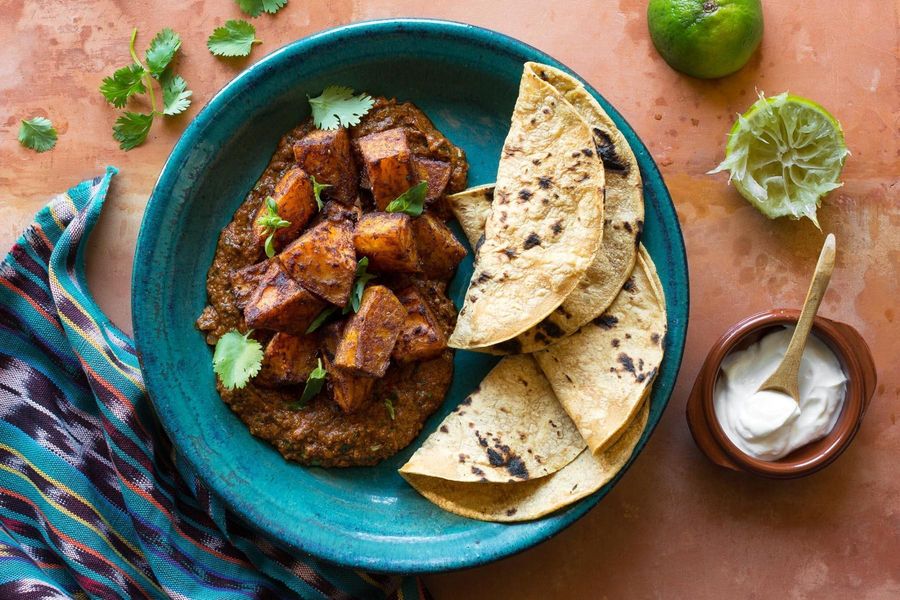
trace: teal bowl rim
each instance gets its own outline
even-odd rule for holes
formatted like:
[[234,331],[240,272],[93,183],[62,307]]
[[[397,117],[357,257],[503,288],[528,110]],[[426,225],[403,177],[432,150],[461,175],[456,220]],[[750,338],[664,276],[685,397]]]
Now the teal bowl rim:
[[[195,140],[216,116],[216,112],[244,90],[267,76],[268,71],[323,45],[363,38],[374,33],[411,33],[441,37],[453,37],[523,61],[531,60],[559,67],[579,78],[601,103],[624,134],[640,164],[645,187],[653,179],[654,191],[661,201],[656,208],[673,227],[662,228],[666,246],[676,251],[669,258],[679,275],[676,284],[684,290],[683,303],[669,307],[669,331],[666,337],[666,359],[652,393],[660,407],[659,416],[651,419],[626,465],[600,490],[558,513],[558,519],[502,547],[488,549],[481,545],[482,554],[472,558],[461,553],[455,557],[399,565],[389,556],[359,558],[326,544],[295,543],[276,535],[280,528],[273,522],[261,522],[257,514],[250,520],[241,507],[241,496],[220,481],[206,479],[205,473],[214,471],[201,454],[190,445],[180,447],[167,420],[170,413],[155,401],[149,385],[148,392],[164,429],[190,466],[212,493],[247,524],[291,549],[342,566],[384,572],[423,573],[456,570],[485,564],[521,552],[554,536],[588,512],[612,489],[630,467],[645,446],[668,404],[682,361],[689,315],[689,283],[687,259],[681,228],[669,193],[658,167],[644,144],[620,113],[591,86],[569,68],[540,50],[507,35],[469,24],[445,20],[404,18],[364,21],[321,31],[286,45],[270,53],[226,84],[203,108],[185,129],[165,163],[146,207],[138,235],[132,278],[132,321],[139,361],[144,374],[157,360],[141,353],[141,341],[150,326],[144,327],[141,316],[148,313],[149,300],[138,293],[150,285],[149,262],[138,258],[150,256],[162,221],[163,208],[186,156],[191,152]],[[525,525],[540,524],[543,518]]]

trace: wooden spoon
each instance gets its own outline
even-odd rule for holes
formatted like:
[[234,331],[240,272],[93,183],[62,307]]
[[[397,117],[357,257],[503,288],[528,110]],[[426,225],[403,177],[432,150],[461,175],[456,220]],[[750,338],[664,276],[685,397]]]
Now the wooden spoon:
[[833,234],[829,234],[824,242],[800,316],[783,359],[775,371],[760,387],[758,393],[767,390],[781,392],[790,396],[799,404],[799,368],[804,349],[816,314],[831,278],[835,259],[835,238]]

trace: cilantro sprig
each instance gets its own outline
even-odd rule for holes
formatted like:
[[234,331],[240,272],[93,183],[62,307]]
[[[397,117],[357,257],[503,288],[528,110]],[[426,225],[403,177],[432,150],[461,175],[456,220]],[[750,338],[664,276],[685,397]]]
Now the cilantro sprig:
[[310,176],[311,181],[313,186],[313,190],[316,202],[319,210],[322,210],[324,205],[321,196],[321,192],[326,188],[333,186],[330,184],[324,184],[318,183],[314,176]]
[[348,314],[351,310],[355,313],[359,311],[360,306],[365,287],[370,280],[377,276],[367,272],[369,261],[368,257],[364,257],[358,261],[355,273],[355,278],[348,303],[342,311],[343,314]]
[[235,0],[242,11],[252,17],[257,17],[264,12],[270,14],[275,14],[286,5],[288,0]]
[[344,86],[328,86],[319,96],[308,98],[312,111],[313,120],[316,127],[325,130],[332,130],[341,127],[349,127],[359,124],[361,117],[370,111],[374,104],[374,100],[368,95],[364,93],[354,95],[354,90]]
[[267,257],[271,258],[275,256],[274,241],[275,232],[279,229],[290,226],[290,222],[281,218],[278,213],[278,208],[276,202],[271,196],[267,196],[265,200],[266,212],[257,219],[257,224],[268,234],[264,244]]
[[[182,43],[180,36],[169,28],[163,29],[154,36],[145,53],[143,63],[138,56],[135,47],[138,29],[132,31],[129,46],[132,64],[119,68],[110,76],[103,79],[99,90],[105,99],[116,108],[124,108],[131,98],[141,94],[148,94],[150,103],[150,113],[126,111],[116,121],[113,127],[113,138],[120,142],[120,149],[129,150],[145,142],[156,116],[170,116],[182,113],[190,106],[192,93],[188,88],[185,80],[172,72],[171,64]],[[154,79],[158,83],[162,96],[162,107],[157,106]]]
[[244,57],[249,55],[254,44],[262,43],[262,41],[256,38],[256,30],[252,24],[242,19],[229,20],[221,27],[216,28],[207,40],[207,46],[212,55],[224,57]]
[[58,138],[57,132],[52,123],[48,118],[38,116],[31,119],[21,121],[18,136],[18,140],[21,145],[40,153],[50,150],[55,146]]
[[337,306],[331,306],[322,310],[314,319],[305,332],[306,334],[310,334],[320,328],[338,308]]
[[413,217],[417,217],[422,214],[427,193],[427,181],[422,181],[414,186],[413,186],[387,205],[386,212],[392,213],[401,212]]
[[392,398],[389,397],[384,399],[384,403],[390,418],[392,421],[395,420],[395,408],[393,403]]
[[262,364],[263,352],[261,344],[250,337],[252,330],[243,335],[234,329],[220,337],[216,345],[213,357],[213,367],[226,389],[244,388],[251,378],[258,374]]
[[325,383],[327,372],[323,367],[321,358],[319,358],[317,367],[312,371],[307,379],[304,389],[299,400],[289,405],[289,409],[298,410],[302,408],[314,397],[320,392]]

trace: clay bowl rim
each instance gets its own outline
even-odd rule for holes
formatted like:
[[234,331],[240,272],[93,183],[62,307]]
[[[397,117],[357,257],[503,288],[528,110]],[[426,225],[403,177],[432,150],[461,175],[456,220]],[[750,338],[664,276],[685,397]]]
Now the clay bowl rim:
[[859,426],[864,410],[863,374],[853,354],[853,348],[840,329],[841,324],[819,316],[815,318],[812,332],[835,353],[848,379],[843,407],[837,421],[830,433],[821,440],[811,443],[823,445],[821,449],[813,456],[801,459],[791,458],[799,449],[776,461],[764,461],[748,455],[741,450],[727,437],[716,416],[714,404],[714,392],[724,358],[752,336],[766,330],[785,325],[795,325],[801,312],[794,309],[771,309],[749,316],[731,326],[710,349],[707,360],[702,367],[701,405],[712,439],[738,468],[761,476],[773,478],[795,478],[809,475],[822,469],[838,458],[850,444]]

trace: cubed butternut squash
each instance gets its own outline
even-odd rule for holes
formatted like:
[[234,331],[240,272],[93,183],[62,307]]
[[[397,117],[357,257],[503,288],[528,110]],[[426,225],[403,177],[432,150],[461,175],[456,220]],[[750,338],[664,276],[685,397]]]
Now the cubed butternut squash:
[[[291,224],[274,230],[274,245],[276,249],[282,248],[297,237],[306,225],[312,216],[318,212],[318,207],[314,197],[311,181],[306,172],[299,168],[292,168],[285,173],[276,185],[272,197],[276,204],[278,216]],[[254,230],[261,248],[264,244],[265,240],[272,231],[260,223],[260,218],[268,214],[267,202],[263,202],[258,210],[254,219]]]
[[418,157],[411,158],[417,181],[427,181],[427,186],[426,201],[429,202],[438,198],[443,194],[449,182],[451,173],[451,167],[449,163],[442,161]]
[[350,138],[345,127],[334,130],[314,130],[293,145],[295,159],[301,168],[314,177],[318,183],[331,185],[322,192],[323,198],[333,199],[345,204],[352,204],[356,197],[358,184],[357,171],[351,151]]
[[344,413],[351,413],[356,411],[366,403],[371,396],[376,380],[371,377],[360,375],[337,366],[326,357],[324,360],[327,373],[328,388],[331,393],[331,397]]
[[319,341],[317,335],[295,335],[279,332],[274,335],[266,346],[261,370],[254,380],[259,384],[272,387],[304,384],[312,371],[316,368]]
[[310,324],[326,305],[326,303],[301,286],[285,273],[277,261],[273,261],[261,279],[259,284],[250,297],[244,309],[244,319],[250,327],[303,335]]
[[413,229],[422,271],[428,279],[447,279],[451,277],[459,264],[467,253],[464,246],[459,242],[447,226],[439,219],[428,213],[424,213],[419,217],[413,220]]
[[401,127],[371,134],[358,139],[358,147],[365,166],[366,175],[375,203],[379,210],[385,210],[388,204],[419,181],[411,163],[411,155],[405,132]]
[[407,314],[403,305],[389,289],[383,286],[376,285],[367,287],[362,298],[359,311],[351,316],[344,328],[342,336],[335,353],[334,364],[357,374],[379,377],[384,375],[389,365],[391,354]]
[[232,272],[229,277],[232,295],[235,300],[235,304],[239,309],[243,310],[252,294],[259,284],[260,280],[272,262],[267,260],[237,270]]
[[399,363],[404,363],[435,358],[447,348],[447,340],[435,315],[424,299],[414,286],[408,286],[396,292],[397,297],[408,312],[392,353],[392,358]]
[[371,212],[363,214],[357,224],[354,234],[354,246],[358,254],[369,258],[369,269],[376,271],[413,273],[419,271],[420,258],[417,251],[412,218],[405,214],[399,213]]
[[327,301],[342,307],[346,305],[354,281],[356,265],[356,256],[353,241],[352,225],[345,220],[337,221],[326,219],[307,231],[285,249],[278,257],[288,274],[301,285]]

